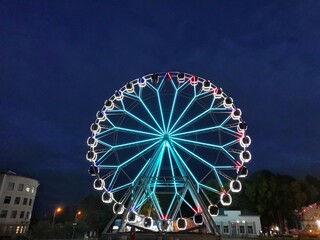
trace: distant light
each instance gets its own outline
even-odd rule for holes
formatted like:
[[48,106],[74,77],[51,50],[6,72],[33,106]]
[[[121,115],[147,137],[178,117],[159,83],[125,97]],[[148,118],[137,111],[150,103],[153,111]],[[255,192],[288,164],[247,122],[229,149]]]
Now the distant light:
[[63,208],[59,207],[56,209],[56,213],[58,213],[62,211],[62,209]]

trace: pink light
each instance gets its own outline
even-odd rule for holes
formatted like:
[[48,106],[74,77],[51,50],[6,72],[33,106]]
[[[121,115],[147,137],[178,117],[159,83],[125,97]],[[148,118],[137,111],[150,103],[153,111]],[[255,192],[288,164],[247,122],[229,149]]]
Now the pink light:
[[172,79],[172,78],[169,72],[168,72],[165,74],[169,77],[168,81],[171,81]]
[[244,133],[240,132],[236,132],[237,135],[241,137],[239,138],[243,138],[244,137]]
[[235,167],[238,168],[242,167],[243,165],[241,162],[237,161],[236,162],[236,163]]
[[194,212],[195,214],[199,213],[193,208],[191,208]]

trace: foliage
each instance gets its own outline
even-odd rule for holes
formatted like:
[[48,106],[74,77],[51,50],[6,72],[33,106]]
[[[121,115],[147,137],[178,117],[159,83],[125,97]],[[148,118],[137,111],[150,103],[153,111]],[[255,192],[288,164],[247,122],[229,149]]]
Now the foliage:
[[268,227],[272,225],[278,225],[283,233],[287,226],[292,227],[297,227],[297,220],[293,210],[299,210],[303,206],[311,204],[319,195],[318,189],[310,183],[311,180],[297,180],[287,175],[275,174],[269,171],[264,170],[252,174],[244,183],[243,191],[234,198],[234,203],[233,208],[246,209],[257,213],[261,215],[261,222],[264,227]]
[[[109,205],[102,203],[100,195],[90,195],[81,200],[77,207],[73,209],[68,207],[64,208],[63,212],[56,216],[54,226],[52,223],[52,217],[47,217],[40,219],[36,222],[32,224],[30,234],[31,239],[68,239],[72,237],[73,229],[74,231],[74,238],[82,238],[86,232],[93,231],[100,235],[106,226],[113,215],[112,209],[112,205]],[[79,209],[81,211],[81,215],[75,215]]]

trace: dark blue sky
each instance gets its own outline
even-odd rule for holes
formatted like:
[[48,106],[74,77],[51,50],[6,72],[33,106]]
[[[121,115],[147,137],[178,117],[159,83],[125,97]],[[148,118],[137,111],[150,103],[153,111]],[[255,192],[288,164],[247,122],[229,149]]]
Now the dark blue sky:
[[87,149],[86,140],[90,133],[89,128],[105,99],[110,97],[114,91],[133,79],[152,72],[181,71],[192,73],[211,80],[216,86],[221,86],[242,110],[249,127],[248,132],[253,142],[251,148],[253,159],[248,166],[250,171],[266,169],[299,177],[309,174],[317,176],[320,171],[319,145],[320,141],[320,113],[319,109],[320,91],[320,1],[200,1],[107,1],[6,1],[0,0],[0,168],[14,171],[20,174],[36,178],[40,181],[38,209],[52,209],[56,203],[68,204],[92,192],[92,180],[87,174],[88,162],[84,159]]

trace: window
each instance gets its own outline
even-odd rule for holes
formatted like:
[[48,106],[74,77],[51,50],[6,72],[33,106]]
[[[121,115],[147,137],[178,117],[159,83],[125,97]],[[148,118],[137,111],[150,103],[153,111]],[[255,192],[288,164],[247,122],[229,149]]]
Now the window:
[[18,187],[18,191],[23,191],[24,187],[24,184],[19,184]]
[[6,218],[8,213],[8,210],[2,210],[0,214],[0,218]]
[[20,228],[20,226],[17,226],[16,229],[16,234],[19,234]]
[[30,213],[28,211],[26,214],[26,219],[28,220],[30,217]]
[[32,193],[36,192],[35,191],[35,187],[32,187],[31,190]]
[[220,233],[220,225],[216,225],[219,231]]
[[244,234],[245,232],[244,226],[239,226],[239,230],[240,234]]
[[32,204],[32,199],[29,199],[29,206],[33,205]]
[[11,200],[11,196],[5,196],[4,200],[4,204],[10,204]]
[[27,205],[28,199],[29,198],[24,198],[23,201],[23,205]]
[[11,190],[10,191],[14,190],[15,183],[13,182],[9,182],[8,185],[7,190]]
[[15,210],[11,212],[11,218],[15,219],[17,216],[17,210],[16,212]]
[[16,197],[14,203],[14,204],[19,205],[20,204],[20,200],[21,198],[20,197]]
[[229,231],[228,226],[224,226],[223,229],[224,234],[225,233],[229,233]]
[[24,218],[25,212],[26,211],[21,211],[20,214],[20,219],[23,218]]
[[247,226],[247,230],[248,234],[253,234],[253,227],[251,226]]
[[27,185],[25,190],[27,191],[25,192],[30,192],[31,187],[28,185]]

